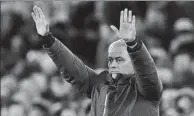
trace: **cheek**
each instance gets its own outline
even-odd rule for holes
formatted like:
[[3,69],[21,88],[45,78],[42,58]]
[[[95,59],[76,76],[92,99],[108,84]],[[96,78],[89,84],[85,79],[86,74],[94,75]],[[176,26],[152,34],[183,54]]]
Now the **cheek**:
[[124,63],[119,65],[119,68],[121,72],[126,73],[131,73],[131,72],[133,69],[133,67],[130,61],[128,61]]
[[108,62],[108,69],[110,66],[110,62]]

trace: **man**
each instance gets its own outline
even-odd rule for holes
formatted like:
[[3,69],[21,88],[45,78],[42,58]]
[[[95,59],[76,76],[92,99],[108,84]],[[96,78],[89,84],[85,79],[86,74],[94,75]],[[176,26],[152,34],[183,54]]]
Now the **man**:
[[95,73],[95,71],[88,67],[76,56],[65,46],[50,33],[49,30],[48,24],[46,24],[44,16],[40,8],[34,5],[34,12],[32,12],[32,16],[36,24],[36,28],[38,33],[45,42],[44,48],[55,63],[66,80],[66,81],[70,83],[80,91],[86,94],[92,100],[91,107],[91,115],[94,116],[159,116],[159,109],[160,99],[162,91],[162,86],[161,82],[158,77],[154,62],[146,48],[144,44],[140,40],[136,39],[135,16],[132,17],[132,12],[127,10],[121,11],[120,18],[120,29],[118,30],[115,26],[111,25],[111,27],[116,34],[119,38],[121,39],[112,43],[109,48],[109,58],[108,64],[109,70],[103,72],[99,74]]

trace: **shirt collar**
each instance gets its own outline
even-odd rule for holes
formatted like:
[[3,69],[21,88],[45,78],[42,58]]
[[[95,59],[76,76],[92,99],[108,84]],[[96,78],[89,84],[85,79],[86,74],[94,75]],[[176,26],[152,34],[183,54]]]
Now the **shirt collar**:
[[136,74],[120,74],[118,75],[118,79],[117,80],[113,79],[110,73],[109,73],[106,78],[106,82],[107,84],[111,84],[116,83],[120,85],[130,84],[130,79]]

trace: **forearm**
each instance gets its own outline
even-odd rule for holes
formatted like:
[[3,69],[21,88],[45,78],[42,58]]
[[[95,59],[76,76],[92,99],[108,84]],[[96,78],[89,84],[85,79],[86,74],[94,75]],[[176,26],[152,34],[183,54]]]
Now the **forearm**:
[[50,34],[41,38],[44,39],[44,43],[43,47],[47,52],[60,71],[60,72],[65,79],[73,85],[78,86],[79,86],[78,89],[82,91],[84,90],[85,92],[88,88],[90,83],[89,82],[89,78],[90,78],[96,75],[95,74],[93,70],[88,67],[75,55],[64,45],[58,40]]
[[142,41],[138,40],[137,39],[136,43],[132,43],[135,44],[136,44],[133,48],[130,46],[133,46],[132,44],[130,45],[127,43],[128,47],[127,48],[128,51],[132,62],[135,70],[138,74],[139,75],[144,76],[149,75],[154,72],[156,72],[156,70],[154,62],[146,47],[145,46]]
[[135,43],[137,44],[136,46],[134,42],[134,46],[135,45],[133,48],[129,47],[133,45],[128,45],[128,51],[133,64],[133,66],[138,76],[137,77],[137,81],[138,87],[141,93],[145,96],[151,98],[155,96],[155,98],[158,98],[160,96],[162,88],[162,86],[161,82],[158,77],[154,61],[148,51],[145,45],[139,40]]

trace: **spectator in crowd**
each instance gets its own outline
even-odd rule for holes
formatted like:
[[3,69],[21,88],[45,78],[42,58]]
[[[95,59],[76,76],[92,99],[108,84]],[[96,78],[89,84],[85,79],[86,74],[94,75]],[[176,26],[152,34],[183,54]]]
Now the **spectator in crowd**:
[[37,100],[33,102],[32,107],[28,113],[28,116],[50,116],[50,108],[49,110],[50,103],[45,100],[41,99],[35,99]]
[[188,44],[192,43],[193,40],[194,42],[194,25],[191,19],[183,17],[181,18],[180,18],[175,21],[173,29],[174,33],[174,37],[172,41],[171,40],[171,44],[169,50],[171,54],[172,54],[177,51],[182,44]]
[[63,109],[60,115],[61,116],[77,116],[76,112],[74,110],[70,109]]
[[63,79],[57,76],[52,76],[54,77],[51,77],[48,84],[49,84],[48,90],[43,94],[43,97],[54,103],[62,101],[66,101],[68,98],[67,94],[71,91],[71,85],[69,83],[65,82],[64,81]]
[[8,116],[17,116],[15,115],[20,116],[26,116],[27,114],[25,107],[20,103],[15,102],[13,101],[9,108],[9,109],[8,113],[9,111]]
[[16,79],[13,75],[9,74],[10,75],[4,75],[1,79],[1,101],[2,99],[1,104],[3,106],[7,106],[9,103],[11,99],[11,96],[14,95],[15,91],[19,90],[18,89],[18,83]]
[[178,96],[179,92],[178,90],[173,88],[174,89],[168,89],[166,88],[163,92],[162,96],[161,105],[161,110],[160,108],[161,114],[162,116],[166,116],[166,113],[175,112],[176,112],[175,106],[176,102],[175,104],[175,98]]
[[185,88],[187,87],[183,88],[179,90],[179,94],[175,99],[176,106],[175,107],[177,111],[178,111],[180,115],[187,116],[193,116],[194,114],[194,90],[190,88]]

